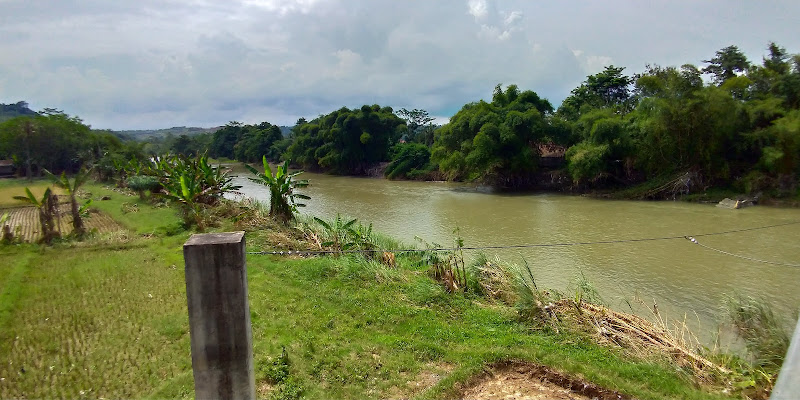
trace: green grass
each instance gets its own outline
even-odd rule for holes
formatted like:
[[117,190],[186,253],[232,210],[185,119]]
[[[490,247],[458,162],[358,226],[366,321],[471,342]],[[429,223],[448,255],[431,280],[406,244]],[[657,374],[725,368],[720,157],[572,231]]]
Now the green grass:
[[[473,295],[449,294],[407,259],[399,258],[400,267],[393,269],[355,257],[297,259],[254,255],[248,257],[248,276],[256,371],[266,371],[285,346],[289,361],[289,388],[302,388],[305,399],[415,398],[424,399],[454,398],[458,386],[492,362],[513,359],[539,362],[642,399],[702,399],[718,397],[696,387],[689,375],[657,361],[636,360],[597,345],[586,337],[535,329],[518,321],[513,309],[488,303]],[[102,397],[107,398],[193,398],[193,385],[181,246],[189,236],[188,231],[173,236],[159,235],[115,242],[100,241],[47,248],[32,245],[0,247],[0,316],[0,362],[0,398]],[[174,210],[143,207],[134,218],[118,211],[122,204],[137,199],[112,192],[112,200],[98,202],[135,232],[157,231],[179,219]],[[436,372],[444,378],[432,387],[416,387],[422,374]],[[95,197],[105,189],[92,185],[89,189]],[[267,378],[259,372],[260,384]]]
[[[112,190],[105,185],[96,183],[89,183],[83,187],[83,190],[90,193],[93,200],[92,207],[107,213],[124,226],[136,234],[162,234],[167,233],[172,234],[182,231],[182,220],[178,212],[175,208],[163,206],[154,206],[150,202],[141,200],[138,196],[125,194]],[[99,200],[104,196],[109,196],[111,200]]]

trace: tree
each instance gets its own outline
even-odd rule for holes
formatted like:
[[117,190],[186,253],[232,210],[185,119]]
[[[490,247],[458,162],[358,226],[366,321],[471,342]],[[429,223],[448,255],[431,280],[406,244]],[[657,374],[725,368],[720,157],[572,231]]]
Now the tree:
[[77,171],[79,167],[97,157],[96,148],[99,143],[98,136],[92,133],[90,127],[84,124],[79,117],[71,117],[57,110],[45,109],[40,116],[22,116],[11,119],[0,124],[0,153],[13,158],[23,165],[29,178],[33,175],[34,168],[39,171],[46,169],[57,172],[65,171]]
[[303,125],[295,126],[293,133],[293,141],[281,158],[287,160],[292,160],[305,169],[329,171],[337,174],[364,175],[372,167],[380,162],[389,161],[389,149],[397,142],[405,127],[405,122],[395,114],[391,108],[377,105],[365,105],[358,109],[349,109],[345,107],[317,118]]
[[392,161],[387,167],[384,173],[388,179],[403,178],[414,178],[423,175],[431,170],[430,163],[430,151],[428,147],[421,143],[399,143],[392,150],[393,154]]
[[223,127],[214,132],[210,147],[210,155],[213,157],[223,157],[233,159],[234,157],[234,147],[240,139],[243,125],[242,123],[235,121],[231,121]]
[[403,108],[396,113],[406,120],[408,140],[406,141],[412,142],[416,141],[430,146],[433,142],[433,122],[435,118],[431,117],[427,111],[420,109],[407,110],[406,108]]
[[270,208],[269,215],[274,218],[280,221],[287,222],[293,219],[298,207],[304,207],[306,204],[299,203],[296,199],[310,200],[309,196],[298,193],[294,193],[296,189],[307,187],[309,184],[307,180],[295,180],[294,178],[304,171],[299,171],[292,173],[288,173],[289,161],[287,161],[282,165],[277,167],[275,174],[273,175],[265,155],[262,159],[264,173],[260,172],[246,163],[245,167],[257,177],[249,179],[253,182],[268,187],[270,191]]
[[623,74],[624,67],[616,67],[609,65],[601,73],[587,76],[586,80],[578,87],[572,90],[570,94],[562,103],[558,111],[559,115],[569,120],[575,120],[582,114],[594,108],[613,107],[625,112],[629,111],[628,102],[631,96],[630,86],[634,79]]
[[745,55],[739,50],[737,46],[731,45],[716,52],[715,56],[709,60],[703,60],[704,63],[710,64],[702,70],[705,73],[713,75],[713,80],[717,85],[721,85],[727,80],[747,70],[750,64]]
[[537,143],[544,139],[548,130],[545,117],[553,111],[552,105],[532,91],[521,91],[514,85],[509,85],[505,91],[496,86],[491,104],[484,101],[468,104],[452,117],[449,123],[438,130],[431,156],[432,161],[438,164],[441,171],[447,174],[449,179],[458,180],[477,180],[501,187],[518,188],[529,184],[531,174],[537,168],[538,152]]

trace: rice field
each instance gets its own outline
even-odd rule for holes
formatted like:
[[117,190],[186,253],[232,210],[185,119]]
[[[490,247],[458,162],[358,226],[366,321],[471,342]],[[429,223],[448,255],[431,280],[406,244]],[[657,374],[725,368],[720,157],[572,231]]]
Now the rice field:
[[[10,219],[6,222],[10,227],[15,236],[26,242],[36,242],[40,237],[40,229],[41,231],[37,207],[20,207],[4,209],[0,209],[0,215],[7,212]],[[88,232],[107,233],[123,230],[125,229],[107,214],[93,210],[83,220]],[[59,205],[59,216],[56,222],[58,228],[62,236],[68,235],[72,230],[72,220],[69,203],[63,203]]]

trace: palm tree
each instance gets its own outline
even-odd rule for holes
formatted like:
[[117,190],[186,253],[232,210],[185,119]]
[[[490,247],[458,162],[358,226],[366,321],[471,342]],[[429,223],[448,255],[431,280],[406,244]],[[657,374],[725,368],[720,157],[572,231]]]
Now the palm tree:
[[309,185],[308,180],[295,180],[294,178],[302,173],[303,171],[288,173],[289,161],[285,161],[283,165],[279,165],[274,175],[273,175],[265,155],[262,159],[264,174],[249,165],[245,164],[246,168],[256,175],[256,178],[249,178],[252,182],[263,185],[269,188],[270,192],[270,216],[284,222],[288,222],[294,218],[293,212],[296,212],[298,207],[304,207],[306,204],[300,203],[295,199],[310,200],[309,196],[293,192],[298,188],[303,188]]

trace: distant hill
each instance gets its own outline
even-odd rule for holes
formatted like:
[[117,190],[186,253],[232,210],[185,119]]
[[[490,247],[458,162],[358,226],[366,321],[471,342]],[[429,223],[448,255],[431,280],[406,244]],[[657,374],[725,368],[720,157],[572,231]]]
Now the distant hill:
[[0,122],[1,122],[20,116],[28,115],[33,116],[38,115],[38,113],[30,109],[27,102],[21,101],[20,102],[8,104],[4,104],[0,103]]
[[175,127],[162,129],[146,130],[125,130],[113,131],[116,133],[137,140],[143,140],[153,138],[160,138],[169,135],[177,136],[184,135],[191,136],[206,133],[212,133],[221,128],[219,127],[206,128],[194,127]]
[[[191,136],[204,133],[214,133],[222,127],[205,128],[195,127],[182,127],[184,126],[161,129],[147,130],[122,130],[112,131],[119,136],[136,140],[145,140],[155,138],[163,138],[170,134],[177,137],[177,136],[184,135]],[[286,126],[279,126],[279,128],[283,137],[288,137],[291,131],[292,127]]]

